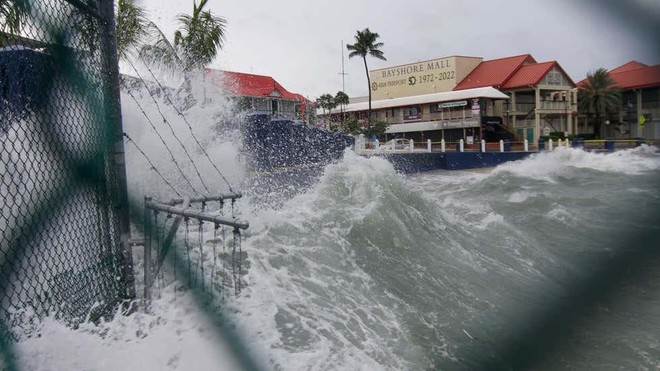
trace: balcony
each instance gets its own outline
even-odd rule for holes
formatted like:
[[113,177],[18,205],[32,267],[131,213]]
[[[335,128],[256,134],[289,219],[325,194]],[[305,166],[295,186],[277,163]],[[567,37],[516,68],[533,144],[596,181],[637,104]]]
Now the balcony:
[[539,106],[537,108],[535,103],[516,103],[515,108],[515,114],[526,114],[531,112],[536,108],[540,111],[544,111],[546,112],[550,111],[559,112],[564,112],[570,109],[569,103],[565,101],[551,101],[547,100],[545,101],[541,101]]
[[538,107],[539,110],[550,111],[566,111],[570,108],[568,102],[564,101],[541,101],[540,107]]

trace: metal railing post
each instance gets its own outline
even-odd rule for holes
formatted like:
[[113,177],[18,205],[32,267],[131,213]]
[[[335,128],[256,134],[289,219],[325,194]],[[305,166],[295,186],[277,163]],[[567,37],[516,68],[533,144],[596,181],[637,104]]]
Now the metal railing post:
[[151,241],[152,229],[148,219],[149,215],[149,211],[146,206],[153,198],[145,196],[144,201],[145,206],[144,211],[144,225],[145,229],[144,248],[144,263],[143,261],[144,269],[144,307],[146,311],[151,303],[151,292],[152,272]]

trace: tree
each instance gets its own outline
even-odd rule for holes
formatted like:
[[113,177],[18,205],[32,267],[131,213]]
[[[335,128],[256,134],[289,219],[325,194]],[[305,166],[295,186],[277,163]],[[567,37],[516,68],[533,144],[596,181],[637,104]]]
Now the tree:
[[349,117],[348,119],[343,122],[341,128],[344,133],[354,135],[358,135],[362,133],[362,128],[360,124],[359,123],[357,118],[353,116],[354,117]]
[[589,114],[595,114],[594,131],[596,137],[599,137],[600,129],[602,122],[601,117],[606,116],[608,112],[616,111],[619,108],[621,99],[620,90],[606,69],[600,68],[595,71],[588,73],[585,83],[580,86],[578,92],[579,109],[584,113]]
[[344,106],[348,104],[349,104],[349,97],[345,92],[341,91],[338,91],[334,98],[334,101],[336,105],[340,106],[341,110],[341,117],[342,123],[344,120]]
[[201,0],[199,6],[194,1],[192,15],[182,14],[178,15],[178,20],[182,28],[176,31],[174,37],[174,45],[180,52],[180,57],[183,62],[183,69],[187,71],[194,69],[202,68],[212,62],[223,45],[225,34],[226,19],[215,16],[209,11],[203,10],[209,0]]
[[144,38],[148,35],[148,31],[150,27],[156,27],[151,25],[144,15],[145,12],[143,8],[136,4],[135,0],[119,0],[117,8],[116,27],[117,50],[119,58],[125,59],[134,51],[138,49]]
[[0,0],[0,31],[6,32],[14,34],[19,34],[21,29],[21,25],[30,10],[30,3],[26,0]]
[[321,95],[316,101],[317,104],[323,109],[324,115],[326,110],[330,111],[336,107],[337,106],[335,102],[334,97],[331,95],[326,93],[326,94]]
[[375,136],[379,136],[383,135],[386,131],[389,125],[387,122],[381,121],[373,121],[375,122],[368,121],[367,126],[363,128],[362,133],[367,137]]
[[346,48],[350,51],[349,58],[359,56],[363,58],[367,78],[369,95],[368,116],[368,121],[371,122],[371,83],[366,58],[367,55],[383,60],[387,60],[380,49],[384,44],[381,42],[376,43],[376,41],[379,37],[379,33],[373,33],[367,28],[361,31],[358,30],[355,36],[355,44],[348,44]]

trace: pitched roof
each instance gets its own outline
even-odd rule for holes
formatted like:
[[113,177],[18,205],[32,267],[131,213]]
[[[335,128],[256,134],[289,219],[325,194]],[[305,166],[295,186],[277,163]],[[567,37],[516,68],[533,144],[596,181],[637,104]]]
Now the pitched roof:
[[634,60],[623,65],[609,71],[611,73],[622,72],[636,69],[648,67],[649,66]]
[[647,66],[639,68],[625,70],[617,72],[610,71],[610,75],[615,82],[617,86],[624,90],[660,86],[660,65],[653,66]]
[[558,64],[554,61],[531,64],[521,66],[507,81],[502,84],[501,88],[508,89],[538,84],[545,75],[551,70],[553,66]]
[[533,57],[529,54],[522,55],[491,60],[482,62],[457,85],[453,90],[461,90],[480,87],[492,86],[497,88],[504,84],[523,64],[536,63]]
[[[642,88],[660,86],[660,65],[649,66],[636,61],[632,61],[609,71],[611,77],[619,88],[626,90]],[[580,87],[583,86],[587,81],[587,77],[576,84]]]
[[562,73],[571,85],[575,85],[575,84],[556,61],[549,61],[547,62],[528,64],[522,66],[499,88],[504,89],[511,89],[521,87],[525,87],[539,84],[544,77],[555,67]]
[[271,76],[259,75],[236,72],[210,69],[206,68],[204,72],[211,82],[215,84],[224,90],[236,95],[258,97],[282,97],[280,98],[300,101],[307,101],[302,95],[289,92]]

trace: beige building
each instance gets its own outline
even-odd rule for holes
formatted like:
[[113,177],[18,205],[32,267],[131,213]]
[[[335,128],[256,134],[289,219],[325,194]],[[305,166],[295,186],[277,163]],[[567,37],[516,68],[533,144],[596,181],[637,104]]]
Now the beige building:
[[379,100],[397,98],[451,91],[463,79],[482,62],[482,58],[458,56],[452,56],[375,70],[369,72],[371,82],[372,100]]
[[[530,54],[485,61],[478,57],[452,56],[370,71],[372,98],[372,118],[389,123],[388,134],[419,140],[431,139],[455,141],[461,138],[468,142],[483,139],[488,141],[500,138],[511,138],[517,141],[527,140],[534,145],[540,136],[559,131],[571,134],[577,133],[577,121],[573,119],[577,113],[575,84],[556,61],[537,63]],[[368,105],[367,101],[353,100],[343,111],[366,120]],[[335,109],[330,116],[338,121],[340,109]]]
[[526,139],[531,143],[536,143],[539,137],[554,132],[564,132],[569,134],[577,134],[577,95],[575,89],[575,84],[556,61],[537,63],[530,54],[498,59],[483,62],[469,74],[456,86],[455,90],[472,89],[478,87],[491,86],[506,94],[510,99],[496,103],[494,110],[494,116],[501,117],[508,130],[515,134],[516,140],[521,141]]

